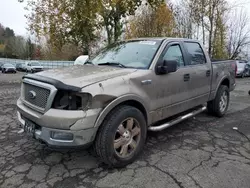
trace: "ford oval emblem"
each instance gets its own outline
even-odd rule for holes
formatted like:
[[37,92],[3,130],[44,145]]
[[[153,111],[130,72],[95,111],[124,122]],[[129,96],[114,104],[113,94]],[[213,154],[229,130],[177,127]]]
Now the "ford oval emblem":
[[35,99],[36,97],[36,92],[34,91],[29,91],[28,93],[28,97],[31,99]]

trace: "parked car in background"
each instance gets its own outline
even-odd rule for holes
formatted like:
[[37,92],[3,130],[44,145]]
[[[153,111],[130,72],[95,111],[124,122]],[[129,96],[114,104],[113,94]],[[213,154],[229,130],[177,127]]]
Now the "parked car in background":
[[8,64],[4,64],[2,67],[2,73],[7,73],[11,72],[12,73],[16,73],[16,69],[14,65],[7,63]]
[[25,71],[26,70],[25,63],[17,63],[16,66],[16,70],[19,71]]
[[246,76],[249,77],[250,75],[250,62],[249,60],[246,64]]
[[25,63],[26,68],[26,72],[30,72],[33,73],[43,71],[43,66],[41,66],[41,64],[37,61],[29,61]]
[[243,78],[247,76],[247,71],[248,73],[247,66],[247,62],[242,60],[238,60],[236,61],[237,65],[237,68],[236,77],[239,77]]
[[0,70],[2,70],[2,67],[4,63],[2,62],[0,62]]

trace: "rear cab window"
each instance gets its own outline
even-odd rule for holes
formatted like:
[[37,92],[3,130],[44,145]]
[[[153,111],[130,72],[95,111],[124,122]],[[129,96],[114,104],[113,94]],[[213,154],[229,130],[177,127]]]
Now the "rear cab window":
[[195,42],[184,42],[184,45],[186,49],[188,56],[189,62],[188,60],[189,65],[196,65],[205,64],[207,63],[206,58],[206,57],[202,48],[199,43]]

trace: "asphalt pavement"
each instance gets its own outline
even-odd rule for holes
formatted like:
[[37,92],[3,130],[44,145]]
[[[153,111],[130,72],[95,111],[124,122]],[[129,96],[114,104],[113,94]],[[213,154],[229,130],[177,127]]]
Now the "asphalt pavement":
[[23,134],[18,134],[19,129],[16,114],[16,101],[20,94],[20,80],[23,74],[22,73],[2,75],[0,72],[0,187],[3,188],[30,188],[34,187],[39,188],[47,188],[51,187],[60,188],[74,188],[111,187],[130,188],[134,187],[143,188],[234,188],[250,188],[250,96],[247,94],[250,89],[250,78],[241,79],[237,79],[237,86],[235,91],[231,93],[231,103],[229,111],[227,115],[220,119],[210,116],[204,113],[161,132],[155,133],[149,133],[146,145],[142,154],[137,161],[123,169],[107,169],[97,158],[93,156],[89,150],[64,150],[56,151],[49,148],[30,138]]

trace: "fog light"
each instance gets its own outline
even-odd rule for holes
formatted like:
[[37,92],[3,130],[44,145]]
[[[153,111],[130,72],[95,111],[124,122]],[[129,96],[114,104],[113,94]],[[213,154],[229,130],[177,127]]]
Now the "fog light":
[[51,138],[57,140],[69,141],[73,141],[73,134],[72,133],[60,132],[56,132],[52,131],[51,134]]

